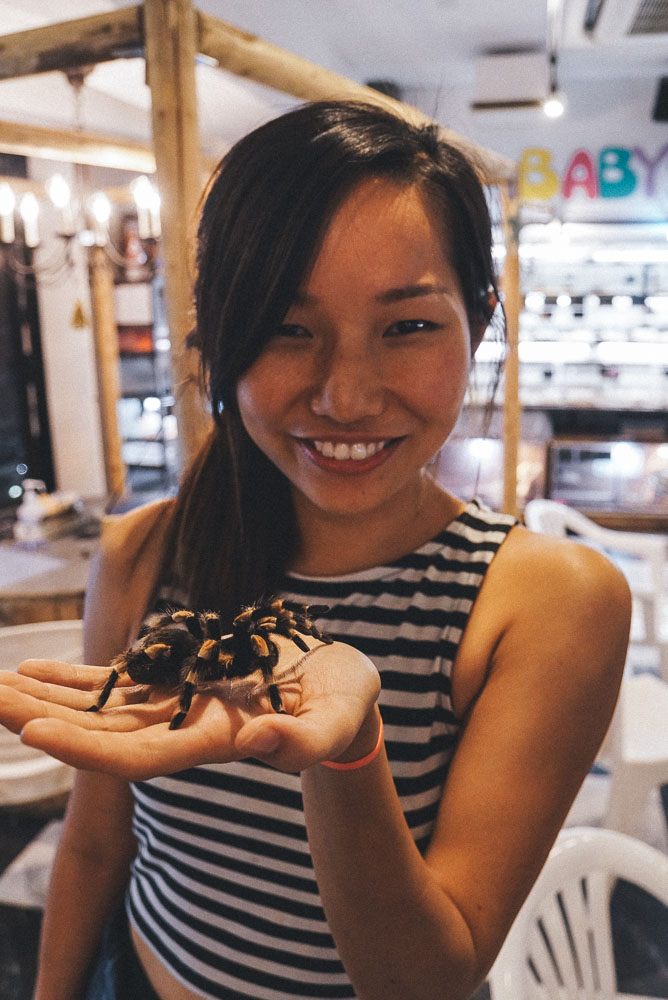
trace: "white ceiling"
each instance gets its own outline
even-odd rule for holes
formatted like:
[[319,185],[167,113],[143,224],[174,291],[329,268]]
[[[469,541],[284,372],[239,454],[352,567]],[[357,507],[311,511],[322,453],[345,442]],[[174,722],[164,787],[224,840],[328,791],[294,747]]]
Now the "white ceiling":
[[[419,105],[426,113],[438,115],[439,101],[445,92],[450,102],[475,100],[476,72],[480,57],[491,52],[536,50],[547,52],[548,36],[557,40],[559,59],[559,84],[566,94],[573,88],[587,89],[590,79],[611,81],[611,93],[627,79],[645,79],[653,88],[668,71],[668,0],[604,0],[595,33],[587,35],[582,27],[588,0],[272,0],[194,0],[197,8],[360,82],[376,79],[392,80],[401,87],[407,101]],[[127,60],[97,67],[86,80],[87,92],[80,109],[83,127],[141,138],[148,137],[148,91],[144,84],[142,60]],[[198,79],[203,135],[208,137],[209,150],[213,155],[248,128],[291,103],[289,99],[277,93],[201,66]],[[0,118],[72,126],[76,117],[71,89],[60,74],[51,74],[47,88],[42,78],[0,82]],[[122,0],[63,0],[56,6],[40,0],[0,0],[0,33],[5,34],[55,21],[85,16],[128,5]],[[664,32],[631,38],[626,32],[630,21],[643,3],[664,16]],[[557,10],[556,20],[547,10]]]

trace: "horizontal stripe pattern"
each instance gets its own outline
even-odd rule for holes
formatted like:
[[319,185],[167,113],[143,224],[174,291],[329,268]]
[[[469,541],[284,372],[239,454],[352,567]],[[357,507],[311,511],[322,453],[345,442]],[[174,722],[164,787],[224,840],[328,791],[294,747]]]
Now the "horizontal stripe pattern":
[[[225,765],[208,765],[133,785],[135,803],[134,826],[139,848],[127,897],[130,920],[175,977],[208,1000],[288,1000],[292,998],[350,1000],[355,997],[328,929],[313,872],[306,835],[299,776],[279,773],[255,760]],[[425,851],[434,825],[448,768],[461,729],[450,699],[450,670],[472,607],[493,556],[515,521],[511,517],[493,513],[472,500],[461,515],[433,540],[388,565],[342,577],[314,578],[292,575],[286,578],[285,596],[298,602],[330,606],[320,623],[334,639],[350,643],[374,660],[382,680],[380,703],[388,757],[406,821],[420,850]]]

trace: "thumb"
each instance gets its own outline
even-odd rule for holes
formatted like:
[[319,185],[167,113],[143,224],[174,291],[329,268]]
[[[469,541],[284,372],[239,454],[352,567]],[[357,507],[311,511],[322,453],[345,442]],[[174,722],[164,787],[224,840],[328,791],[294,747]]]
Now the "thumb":
[[241,757],[253,757],[281,770],[292,772],[300,771],[327,757],[331,744],[321,726],[316,725],[306,717],[297,717],[286,715],[263,716],[251,720],[240,729],[235,739],[235,748]]

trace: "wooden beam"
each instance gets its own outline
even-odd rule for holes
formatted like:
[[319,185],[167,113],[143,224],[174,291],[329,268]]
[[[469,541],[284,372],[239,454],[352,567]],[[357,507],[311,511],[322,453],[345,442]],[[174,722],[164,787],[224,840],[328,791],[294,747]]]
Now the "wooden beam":
[[187,350],[185,342],[191,327],[192,282],[194,271],[194,237],[197,210],[202,189],[195,73],[197,21],[189,0],[146,0],[144,7],[145,35],[145,53],[152,105],[153,140],[157,169],[157,181],[161,196],[161,215],[166,301],[171,340],[172,381],[178,429],[179,458],[182,468],[192,458],[203,441],[211,422],[205,411],[199,385],[198,361],[194,351]]
[[118,425],[117,405],[121,394],[118,334],[115,320],[114,285],[111,265],[102,247],[91,247],[89,255],[90,280],[98,391],[107,492],[112,496],[123,496],[126,488],[126,468],[122,458],[121,440]]
[[[199,11],[197,15],[199,28],[199,52],[216,61],[222,69],[306,101],[326,99],[354,99],[374,103],[420,124],[433,122],[419,110],[344,77],[205,13]],[[464,151],[473,160],[488,183],[514,179],[517,171],[516,164],[497,154],[483,148],[449,129],[439,127],[443,138]]]
[[139,54],[143,43],[141,6],[123,8],[88,17],[56,23],[0,37],[0,80],[36,74],[54,70],[74,70],[117,58],[128,53]]
[[155,170],[155,156],[150,146],[142,143],[99,134],[4,121],[0,121],[0,152],[47,159],[62,162],[74,162],[151,174]]
[[517,474],[521,428],[521,408],[519,396],[519,324],[520,302],[519,231],[519,210],[517,198],[509,196],[507,188],[504,192],[504,222],[506,253],[502,282],[507,335],[507,352],[505,364],[504,397],[503,413],[504,417],[503,443],[504,447],[504,472],[503,511],[518,516],[517,489]]

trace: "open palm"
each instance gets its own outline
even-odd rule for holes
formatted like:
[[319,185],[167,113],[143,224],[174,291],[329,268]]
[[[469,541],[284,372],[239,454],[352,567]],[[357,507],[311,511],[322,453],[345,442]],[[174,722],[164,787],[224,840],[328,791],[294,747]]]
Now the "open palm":
[[136,780],[167,774],[200,764],[223,763],[249,756],[263,759],[282,770],[294,772],[342,753],[352,741],[379,693],[379,676],[370,659],[344,643],[325,645],[309,637],[309,654],[301,653],[289,640],[275,636],[281,655],[275,672],[286,713],[277,715],[271,708],[266,686],[257,675],[234,682],[213,683],[197,691],[185,723],[174,731],[168,727],[178,704],[178,690],[134,685],[127,677],[121,678],[102,712],[88,712],[109,674],[108,668],[40,660],[25,661],[17,672],[0,671],[0,723],[21,734],[24,742],[79,768],[106,772]]

